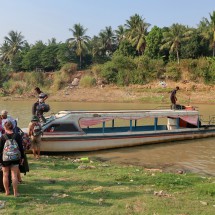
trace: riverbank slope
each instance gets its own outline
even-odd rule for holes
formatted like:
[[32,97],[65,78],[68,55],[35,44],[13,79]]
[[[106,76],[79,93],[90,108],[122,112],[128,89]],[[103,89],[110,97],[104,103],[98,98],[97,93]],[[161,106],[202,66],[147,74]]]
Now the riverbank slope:
[[[207,85],[192,83],[182,83],[168,82],[164,88],[159,82],[155,82],[146,85],[132,86],[125,87],[121,87],[106,85],[99,86],[88,88],[78,86],[74,87],[67,87],[63,89],[56,92],[51,89],[43,90],[49,94],[49,101],[62,101],[85,102],[138,102],[146,102],[150,103],[151,102],[164,103],[166,104],[170,102],[169,97],[171,90],[177,86],[181,89],[177,92],[178,104],[188,105],[205,103],[206,104],[215,104],[215,86],[211,86]],[[21,95],[13,94],[5,97],[1,97],[1,100],[21,100],[23,99],[34,100],[36,96],[33,91],[31,92],[25,92]]]

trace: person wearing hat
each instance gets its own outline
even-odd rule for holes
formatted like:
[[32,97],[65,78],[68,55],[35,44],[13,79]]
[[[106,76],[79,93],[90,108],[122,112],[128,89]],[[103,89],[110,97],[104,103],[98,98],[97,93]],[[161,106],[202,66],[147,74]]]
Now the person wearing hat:
[[32,109],[32,115],[37,115],[45,124],[46,120],[45,117],[43,115],[43,110],[39,109],[40,104],[45,104],[45,101],[48,97],[48,95],[42,92],[39,87],[37,87],[34,89],[35,91],[38,95],[38,100],[33,104]]
[[34,115],[33,115],[30,124],[29,122],[28,130],[28,134],[31,140],[33,154],[34,156],[34,158],[39,159],[40,157],[40,147],[41,143],[42,129],[41,122],[40,124],[38,116]]
[[170,95],[171,105],[171,109],[176,109],[176,105],[177,99],[176,94],[179,89],[178,85],[171,93]]
[[4,110],[2,110],[1,113],[1,122],[2,120],[1,124],[2,122],[2,127],[4,127],[5,122],[9,120],[10,121],[12,122],[13,126],[14,129],[17,125],[17,123],[15,119],[14,119],[10,116],[8,116],[8,111]]

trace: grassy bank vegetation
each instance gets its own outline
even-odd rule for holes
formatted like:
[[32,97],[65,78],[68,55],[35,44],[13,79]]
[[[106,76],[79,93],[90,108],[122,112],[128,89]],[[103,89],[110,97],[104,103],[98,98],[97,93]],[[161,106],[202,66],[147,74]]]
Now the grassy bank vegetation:
[[23,176],[24,184],[19,185],[20,197],[16,198],[9,196],[0,195],[0,200],[4,202],[4,207],[0,209],[0,214],[85,214],[105,214],[112,215],[133,214],[153,214],[160,215],[185,214],[194,215],[199,214],[210,215],[214,214],[215,208],[215,178],[210,176],[205,176],[195,175],[188,173],[181,174],[177,173],[164,173],[156,169],[145,169],[142,167],[123,165],[116,165],[110,162],[101,162],[92,157],[88,163],[74,162],[73,158],[58,156],[44,156],[38,161],[33,159],[32,155],[28,155],[30,167],[30,172]]
[[[14,95],[25,95],[23,94],[31,95],[35,86],[38,86],[50,94],[55,94],[56,91],[71,89],[78,86],[78,88],[92,88],[104,86],[115,86],[119,88],[128,87],[135,93],[137,91],[157,93],[159,101],[164,99],[158,95],[160,94],[165,94],[172,90],[172,86],[167,85],[165,88],[158,84],[161,81],[168,83],[172,82],[174,87],[177,85],[182,86],[182,89],[187,91],[186,93],[197,91],[203,91],[207,92],[214,87],[215,77],[214,69],[215,67],[215,60],[211,58],[201,58],[197,60],[195,59],[181,60],[180,64],[172,62],[165,64],[160,60],[151,60],[144,56],[133,58],[120,55],[114,55],[111,61],[101,64],[93,65],[90,69],[82,71],[78,71],[77,64],[71,63],[65,64],[59,71],[46,73],[42,72],[21,72],[8,74],[3,77],[4,81],[0,93],[1,96]],[[147,96],[144,100],[144,101],[149,99]],[[157,86],[153,84],[157,82]]]

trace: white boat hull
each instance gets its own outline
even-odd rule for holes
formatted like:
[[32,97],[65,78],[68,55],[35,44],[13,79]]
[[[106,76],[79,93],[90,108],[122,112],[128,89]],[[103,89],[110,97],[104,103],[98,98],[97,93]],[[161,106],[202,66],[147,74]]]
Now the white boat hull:
[[183,129],[175,131],[163,131],[165,132],[157,131],[149,132],[145,133],[133,132],[122,133],[108,134],[92,134],[74,135],[68,136],[70,135],[63,135],[56,137],[49,135],[44,135],[42,139],[41,152],[63,152],[86,151],[92,151],[105,149],[136,146],[147,144],[163,143],[167,142],[171,142],[179,140],[185,140],[203,138],[211,137],[215,136],[215,129],[203,130],[205,129]]

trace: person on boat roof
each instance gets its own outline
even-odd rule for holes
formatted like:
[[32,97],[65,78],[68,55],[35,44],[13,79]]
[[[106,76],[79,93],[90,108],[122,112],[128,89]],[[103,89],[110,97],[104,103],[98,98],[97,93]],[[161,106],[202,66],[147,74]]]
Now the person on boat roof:
[[33,116],[36,115],[44,122],[46,122],[44,115],[43,117],[43,113],[42,109],[39,109],[39,108],[41,104],[45,104],[45,101],[48,97],[48,95],[42,92],[39,87],[37,87],[34,89],[37,94],[38,94],[38,98],[37,102],[33,104],[32,110],[32,114]]
[[171,105],[171,109],[176,109],[176,105],[177,99],[176,94],[179,89],[179,88],[177,85],[176,88],[173,90],[172,91],[170,95]]

